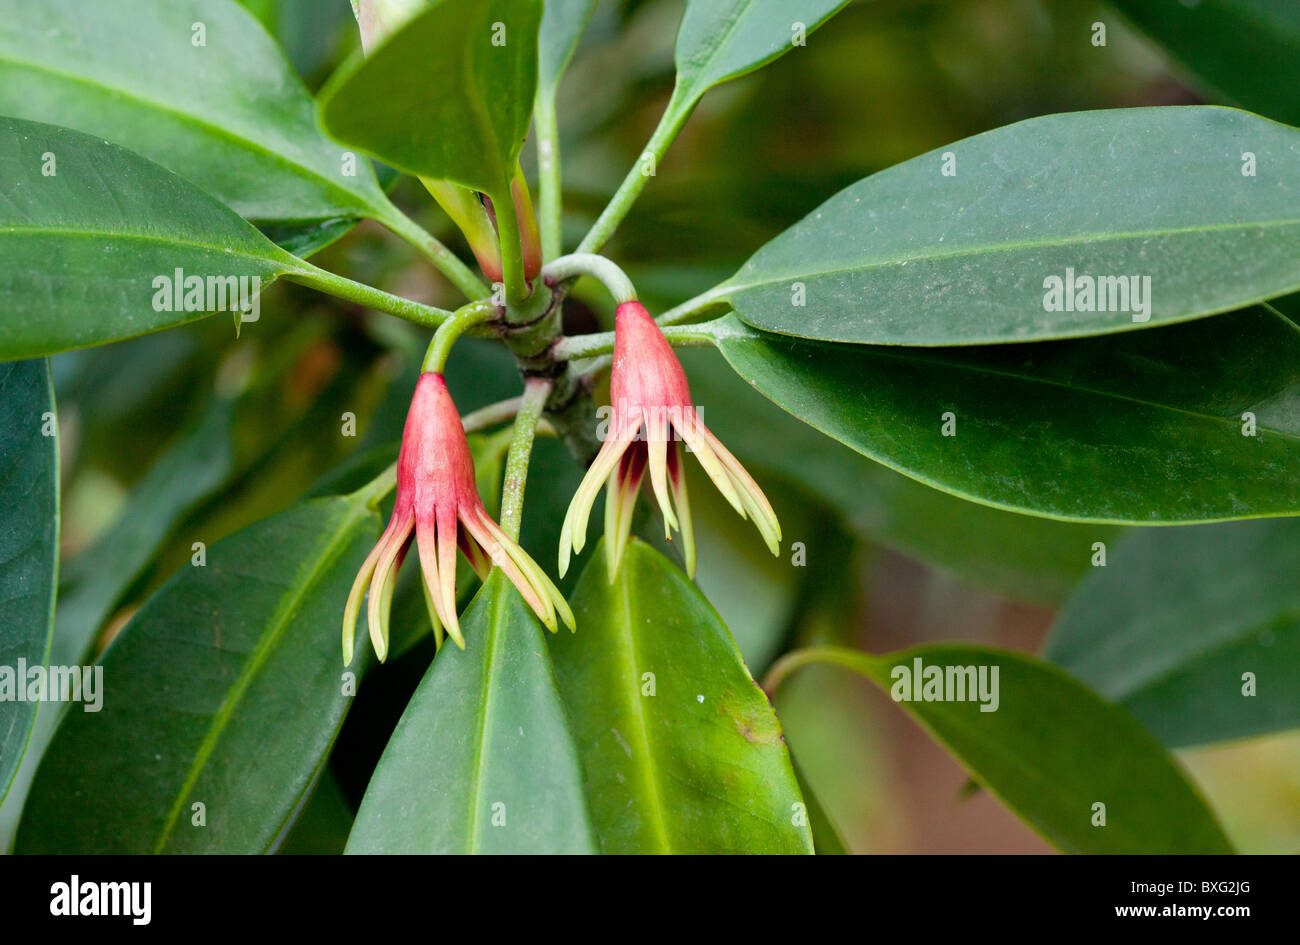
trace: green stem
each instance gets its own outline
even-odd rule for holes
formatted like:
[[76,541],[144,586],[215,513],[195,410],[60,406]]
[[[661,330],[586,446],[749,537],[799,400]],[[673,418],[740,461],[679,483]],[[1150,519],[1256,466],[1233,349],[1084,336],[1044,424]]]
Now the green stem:
[[441,325],[451,314],[445,310],[403,298],[329,272],[304,261],[299,261],[304,268],[286,272],[284,278],[346,300],[405,319],[419,325],[435,328]]
[[490,289],[448,248],[394,205],[390,204],[391,212],[377,218],[379,222],[413,246],[468,298],[473,299],[481,298],[490,294]]
[[397,464],[393,463],[372,480],[354,492],[349,496],[352,500],[365,503],[370,509],[376,509],[380,502],[396,487],[396,474]]
[[518,306],[528,298],[528,288],[523,266],[521,235],[512,194],[507,184],[504,194],[490,194],[497,224],[501,252],[503,275],[507,301],[511,307]]
[[503,423],[514,418],[522,401],[522,397],[514,397],[491,404],[462,416],[462,426],[467,434],[499,423]]
[[539,92],[534,105],[533,120],[537,146],[539,185],[539,226],[544,261],[555,259],[562,251],[562,180],[560,150],[554,91],[544,94]]
[[700,312],[714,305],[725,303],[729,288],[725,283],[709,290],[663,313],[656,320],[661,327],[680,323],[689,319]]
[[652,156],[655,171],[666,151],[691,113],[694,102],[684,98],[679,87],[675,87],[664,114],[642,153],[595,223],[579,245],[577,251],[581,253],[597,253],[613,234],[646,185],[651,175],[645,173],[642,164],[646,154]]
[[443,373],[452,347],[457,339],[469,329],[495,317],[497,312],[495,305],[489,300],[479,300],[463,306],[450,316],[437,330],[428,348],[422,367],[423,372]]
[[[552,355],[558,362],[594,357],[613,352],[616,332],[602,332],[560,338],[552,348]],[[661,328],[665,337],[673,347],[703,347],[716,345],[717,337],[714,330],[718,322],[708,322],[685,326],[668,326]]]
[[763,681],[762,686],[770,698],[774,696],[778,688],[795,670],[814,663],[826,663],[860,673],[863,660],[870,657],[859,651],[837,646],[819,646],[790,651],[772,665]]
[[523,504],[531,451],[538,424],[554,383],[548,378],[531,378],[527,381],[515,420],[514,433],[507,458],[503,485],[500,524],[503,531],[513,540],[518,540],[521,525]]
[[637,300],[637,292],[631,281],[616,263],[602,256],[584,253],[576,253],[558,258],[543,267],[542,276],[545,285],[554,286],[578,275],[588,275],[600,281],[619,304]]

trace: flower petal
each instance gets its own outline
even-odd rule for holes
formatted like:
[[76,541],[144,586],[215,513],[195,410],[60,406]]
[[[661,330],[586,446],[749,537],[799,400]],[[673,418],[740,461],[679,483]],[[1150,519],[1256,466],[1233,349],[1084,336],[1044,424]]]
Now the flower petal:
[[668,472],[679,521],[683,544],[683,555],[687,574],[693,579],[696,566],[696,553],[684,466],[679,445],[674,443],[668,458]]
[[607,439],[585,475],[574,496],[566,513],[561,533],[559,552],[559,572],[562,578],[567,571],[571,555],[581,551],[585,543],[587,524],[597,493],[635,436],[640,426],[638,422],[633,424],[628,424],[620,436]]

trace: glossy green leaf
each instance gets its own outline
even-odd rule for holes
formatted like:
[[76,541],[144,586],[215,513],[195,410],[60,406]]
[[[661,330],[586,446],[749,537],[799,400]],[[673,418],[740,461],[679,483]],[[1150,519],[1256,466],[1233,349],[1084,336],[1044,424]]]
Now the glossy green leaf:
[[1166,745],[1179,746],[1232,739],[1300,727],[1300,519],[1276,519],[1185,528],[1139,530],[1113,550],[1105,568],[1097,568],[1069,600],[1044,648],[1044,655],[1132,713]]
[[1201,0],[1172,3],[1167,0],[1111,0],[1117,8],[1211,87],[1237,104],[1292,125],[1300,125],[1300,97],[1295,92],[1300,86],[1300,6],[1290,0]]
[[111,3],[86,3],[81,0],[0,0],[0,114],[63,125],[109,140],[153,160],[198,185],[245,217],[261,220],[303,221],[372,215],[388,204],[368,163],[328,140],[316,125],[313,99],[258,20],[233,0],[115,0]]
[[17,851],[45,853],[264,852],[272,845],[316,778],[352,700],[338,656],[339,621],[353,577],[378,534],[378,517],[356,498],[333,498],[305,502],[208,547],[205,567],[184,566],[139,611],[103,656],[99,712],[73,702],[68,708],[38,770],[19,831]]
[[596,6],[596,0],[546,0],[538,34],[538,88],[552,95],[575,50]]
[[0,179],[5,181],[5,199],[0,202],[0,359],[28,357],[125,338],[191,321],[210,313],[206,310],[178,311],[174,293],[154,284],[161,277],[174,286],[176,269],[188,279],[242,278],[246,287],[264,286],[280,275],[302,265],[217,200],[162,167],[107,142],[69,129],[0,117]]
[[58,565],[59,509],[58,445],[55,422],[53,388],[47,359],[0,363],[0,428],[5,431],[0,443],[0,800],[6,794],[23,755],[39,705],[18,697],[19,686],[26,693],[28,679],[19,666],[40,667],[46,663],[50,642]]
[[499,570],[495,570],[461,619],[467,649],[444,645],[408,705],[370,781],[348,842],[347,853],[595,853],[578,758],[543,637],[547,632]]
[[717,291],[748,324],[767,330],[826,341],[932,346],[1039,340],[1109,333],[1226,312],[1300,288],[1300,131],[1240,111],[1213,107],[1107,109],[1045,116],[974,136],[881,172],[845,189],[761,249]]
[[658,852],[811,853],[813,841],[779,722],[765,696],[750,676],[731,637],[711,606],[680,570],[639,540],[632,539],[615,581],[611,584],[599,544],[571,597],[579,632],[550,640],[561,690],[572,717],[601,850],[606,853]]
[[847,0],[689,0],[678,31],[675,53],[678,89],[673,98],[692,105],[710,88],[723,82],[749,73],[801,45],[809,34],[847,4]]
[[542,12],[541,0],[443,0],[412,19],[365,59],[354,59],[338,71],[321,94],[321,121],[336,140],[367,151],[395,168],[436,179],[447,179],[488,194],[507,194],[530,120],[537,75],[537,35]]
[[[1094,541],[1112,542],[1124,531],[1120,526],[1063,522],[1015,513],[971,502],[904,476],[830,439],[762,397],[730,371],[722,370],[715,353],[700,350],[680,352],[690,374],[692,394],[710,428],[742,461],[772,498],[776,476],[795,484],[836,511],[851,531],[935,567],[946,569],[973,584],[1011,598],[1046,603],[1060,603],[1088,568]],[[785,525],[788,517],[778,508],[778,516]],[[772,560],[760,547],[754,554]]]
[[[1230,315],[1152,331],[1048,344],[995,346],[975,349],[920,349],[816,344],[756,332],[729,318],[718,344],[732,367],[761,392],[796,417],[867,456],[924,483],[976,502],[1053,518],[1120,523],[1184,523],[1300,513],[1300,398],[1300,329],[1264,305]],[[1245,413],[1254,417],[1255,436],[1247,436]]]
[[[1073,853],[1231,853],[1231,846],[1211,811],[1175,761],[1133,717],[1055,667],[1019,653],[985,646],[941,643],[877,656],[840,648],[797,651],[820,662],[831,662],[863,675],[885,691],[968,769],[974,778],[1059,849]],[[974,681],[980,698],[972,698],[966,680]],[[1104,826],[1097,822],[1102,811],[1094,805],[1104,804]]]

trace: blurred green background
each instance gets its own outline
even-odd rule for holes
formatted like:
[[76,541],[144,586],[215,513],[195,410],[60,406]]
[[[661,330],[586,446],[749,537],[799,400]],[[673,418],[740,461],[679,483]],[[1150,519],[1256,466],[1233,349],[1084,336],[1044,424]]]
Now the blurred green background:
[[[1200,102],[1195,86],[1111,8],[1084,0],[857,1],[809,39],[809,49],[708,93],[606,253],[621,261],[656,309],[682,301],[731,274],[756,248],[844,186],[870,173],[952,141],[1032,116],[1067,110]],[[341,463],[360,463],[397,440],[425,339],[409,325],[280,283],[264,299],[261,320],[236,333],[224,317],[107,348],[61,355],[54,361],[64,449],[63,606],[74,596],[106,642],[137,605],[191,554],[192,541],[212,542],[287,505]],[[790,542],[804,541],[809,561],[802,571],[767,557],[748,530],[697,485],[702,586],[735,634],[756,677],[792,641],[834,641],[877,651],[954,638],[1036,651],[1060,599],[1086,567],[1090,541],[1115,538],[1116,528],[1062,525],[969,507],[886,472],[792,421],[726,374],[720,359],[692,351],[685,359],[706,421],[729,442],[772,496]],[[1042,852],[1048,846],[988,796],[966,796],[963,771],[888,700],[859,678],[815,667],[794,677],[777,700],[791,746],[815,791],[855,852]],[[679,0],[602,0],[560,92],[568,247],[576,243],[640,152],[671,92]],[[1300,844],[1300,736],[1286,735],[1181,753],[1236,843],[1245,851],[1294,852]],[[286,851],[337,850],[375,759],[432,652],[427,638],[369,680],[340,738],[325,782],[285,845]],[[275,33],[312,89],[358,44],[348,0],[241,0]],[[448,306],[456,294],[403,244],[374,225],[363,225],[315,259],[318,264],[411,297]],[[578,472],[554,441],[541,441],[530,486],[523,539],[540,562],[553,566],[556,529]],[[455,358],[451,381],[462,411],[517,392],[510,361],[496,350],[469,343]],[[88,564],[143,546],[150,534],[163,537],[161,554],[125,566],[124,592],[90,587]],[[404,180],[394,194],[401,204],[468,258],[463,244],[420,189]],[[578,291],[565,315],[572,330],[608,324],[613,312],[598,293]],[[1107,24],[1107,46],[1090,43],[1095,22]],[[355,416],[356,436],[344,435],[348,414]],[[13,810],[4,810],[0,830],[11,829]]]

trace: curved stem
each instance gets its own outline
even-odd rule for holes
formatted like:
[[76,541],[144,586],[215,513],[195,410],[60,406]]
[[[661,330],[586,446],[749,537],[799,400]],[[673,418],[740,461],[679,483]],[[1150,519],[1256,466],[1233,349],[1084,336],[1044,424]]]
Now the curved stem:
[[763,680],[762,687],[771,699],[778,688],[794,671],[807,665],[820,662],[838,666],[856,672],[860,672],[860,665],[866,654],[843,647],[831,646],[817,646],[792,651],[784,655],[774,663]]
[[514,541],[518,540],[522,517],[522,510],[532,446],[541,415],[554,383],[547,378],[530,378],[526,384],[515,420],[514,433],[507,458],[503,485],[500,522],[501,529]]
[[452,315],[445,310],[403,298],[329,272],[304,261],[299,261],[304,268],[286,272],[284,278],[346,300],[405,319],[419,325],[436,328]]
[[[552,348],[552,356],[559,361],[596,357],[614,351],[615,332],[603,332],[560,338]],[[666,339],[675,347],[702,347],[716,344],[716,321],[684,326],[665,326],[661,329]]]
[[545,284],[552,287],[571,278],[581,275],[589,275],[601,282],[619,304],[637,300],[636,288],[620,267],[606,257],[587,253],[576,253],[557,258],[542,268],[542,276]]
[[513,197],[508,186],[503,194],[490,194],[496,219],[500,245],[504,282],[507,302],[512,306],[517,306],[527,299],[529,292],[524,269],[521,235]]
[[376,218],[379,222],[413,246],[468,298],[473,299],[481,298],[490,294],[490,289],[448,248],[390,202],[391,212]]
[[715,304],[725,303],[728,289],[725,283],[694,297],[663,313],[656,320],[661,327],[670,325],[674,325],[687,320],[693,316]]
[[463,306],[450,316],[437,330],[428,348],[421,371],[443,373],[452,347],[457,339],[469,329],[496,316],[496,306],[489,300],[479,300]]
[[[579,253],[593,253],[598,251],[613,234],[653,174],[667,149],[689,116],[694,103],[681,95],[680,87],[675,87],[665,111],[645,148],[606,207],[578,247]],[[648,174],[642,162],[648,154],[653,160],[653,166]]]
[[533,117],[537,148],[539,187],[539,222],[543,259],[553,260],[562,252],[562,182],[558,128],[554,92],[547,94],[539,93],[534,104]]
[[503,423],[514,418],[522,401],[522,397],[514,397],[491,404],[462,416],[462,426],[467,434],[499,423]]

